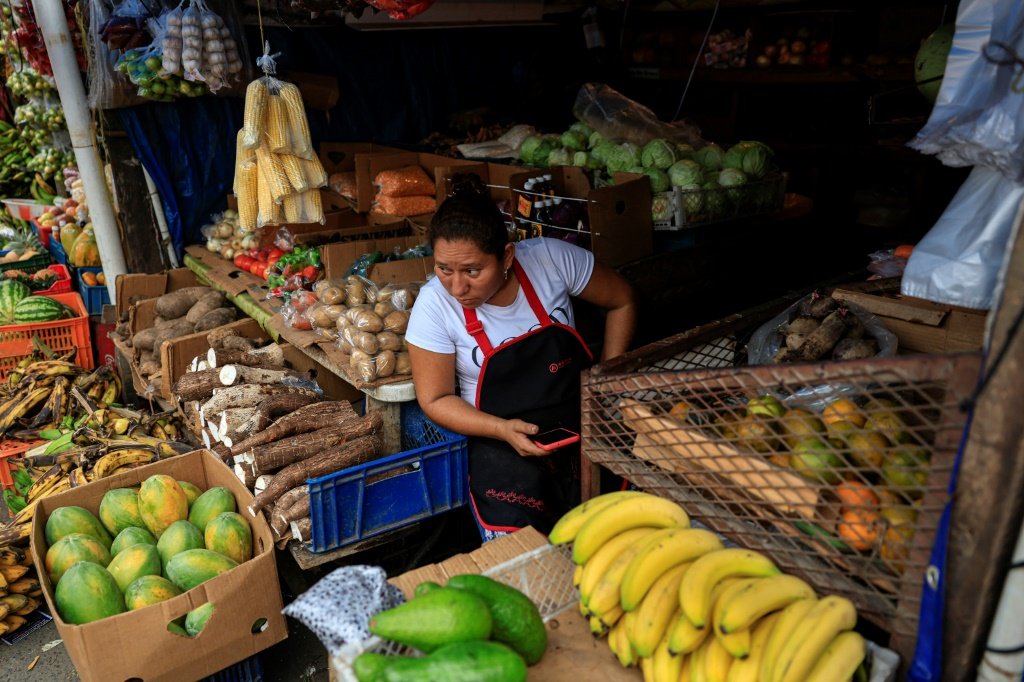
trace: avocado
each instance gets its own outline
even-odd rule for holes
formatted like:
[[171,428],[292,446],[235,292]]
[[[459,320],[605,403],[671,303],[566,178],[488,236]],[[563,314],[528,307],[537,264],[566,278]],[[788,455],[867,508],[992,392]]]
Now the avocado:
[[397,661],[413,658],[406,656],[392,656],[370,652],[364,652],[357,657],[353,662],[352,668],[358,682],[375,682],[382,679],[381,675],[385,668]]
[[484,601],[490,610],[493,621],[491,639],[507,644],[524,658],[528,666],[532,666],[541,660],[547,647],[548,640],[545,625],[535,604],[519,590],[482,575],[470,574],[451,576],[446,586],[469,591]]
[[524,661],[515,651],[498,642],[472,641],[449,644],[422,658],[399,660],[388,665],[377,679],[381,682],[525,682],[527,675],[527,667]]
[[444,587],[439,587],[394,608],[378,613],[370,620],[369,627],[372,634],[415,648],[428,653],[446,644],[486,639],[490,636],[492,628],[492,618],[486,603],[471,592]]

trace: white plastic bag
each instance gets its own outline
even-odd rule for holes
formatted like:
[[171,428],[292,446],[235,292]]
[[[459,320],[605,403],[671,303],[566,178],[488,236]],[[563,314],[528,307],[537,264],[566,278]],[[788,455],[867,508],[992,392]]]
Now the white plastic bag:
[[1018,0],[963,0],[959,5],[955,34],[938,97],[928,122],[908,145],[924,153],[935,155],[945,164],[951,166],[981,165],[997,169],[1018,182],[1024,182],[1024,4]]
[[975,309],[991,309],[997,279],[1012,228],[1024,197],[1024,185],[1009,180],[998,171],[977,166],[963,184],[933,228],[915,247],[904,271],[901,288],[904,295]]

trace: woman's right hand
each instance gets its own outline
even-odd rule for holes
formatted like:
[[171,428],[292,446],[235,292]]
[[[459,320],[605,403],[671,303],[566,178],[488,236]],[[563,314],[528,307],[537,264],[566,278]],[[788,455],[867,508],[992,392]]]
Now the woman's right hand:
[[535,435],[540,430],[536,425],[517,419],[504,420],[500,430],[500,437],[516,450],[520,456],[528,457],[535,456],[544,456],[550,454],[530,440],[530,436]]

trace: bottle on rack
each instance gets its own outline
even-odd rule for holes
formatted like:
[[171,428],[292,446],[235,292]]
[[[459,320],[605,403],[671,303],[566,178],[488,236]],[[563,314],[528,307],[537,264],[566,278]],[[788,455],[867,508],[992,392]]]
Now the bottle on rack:
[[556,190],[555,186],[553,182],[553,176],[550,174],[545,174],[542,176],[543,180],[544,193],[549,197],[554,198],[556,194]]
[[525,218],[530,218],[534,211],[534,206],[536,202],[535,191],[536,179],[530,178],[525,181],[522,194],[520,192],[517,208],[517,212]]

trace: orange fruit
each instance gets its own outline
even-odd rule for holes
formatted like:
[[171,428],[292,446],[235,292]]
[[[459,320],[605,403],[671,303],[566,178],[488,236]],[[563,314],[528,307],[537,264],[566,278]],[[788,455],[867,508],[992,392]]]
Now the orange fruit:
[[690,411],[692,409],[690,404],[685,401],[679,401],[673,405],[669,412],[669,416],[676,420],[676,421],[685,422]]
[[836,486],[836,493],[842,502],[844,509],[857,508],[878,508],[880,505],[879,497],[871,487],[863,483],[855,481],[845,481]]
[[872,549],[879,540],[884,529],[884,524],[879,514],[873,511],[860,509],[862,510],[848,510],[842,513],[841,520],[836,528],[836,532],[844,542],[852,548],[859,551],[867,551]]
[[106,285],[106,278],[104,273],[105,272],[101,271],[96,274],[96,280],[99,285]]
[[846,438],[846,442],[850,449],[849,456],[857,466],[874,471],[879,470],[882,466],[890,444],[887,438],[879,432],[869,431],[852,433]]
[[859,407],[851,400],[846,398],[840,398],[827,405],[822,413],[822,419],[826,425],[841,421],[848,421],[858,428],[862,428],[866,420],[865,415],[861,412]]
[[904,258],[909,258],[914,248],[914,245],[904,244],[895,248],[893,254],[895,257]]
[[84,272],[81,277],[84,284],[91,286],[96,286],[98,283],[96,274],[92,272]]

